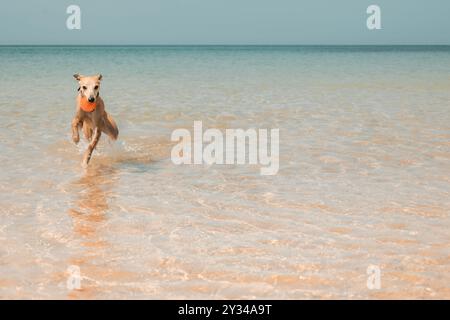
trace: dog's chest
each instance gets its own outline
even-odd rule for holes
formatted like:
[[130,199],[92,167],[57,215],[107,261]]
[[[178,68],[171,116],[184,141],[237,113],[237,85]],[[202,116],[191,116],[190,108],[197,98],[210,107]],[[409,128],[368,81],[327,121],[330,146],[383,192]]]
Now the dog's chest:
[[98,124],[100,119],[100,114],[97,109],[92,112],[83,112],[84,114],[83,120],[86,121],[90,122],[93,127],[97,127]]

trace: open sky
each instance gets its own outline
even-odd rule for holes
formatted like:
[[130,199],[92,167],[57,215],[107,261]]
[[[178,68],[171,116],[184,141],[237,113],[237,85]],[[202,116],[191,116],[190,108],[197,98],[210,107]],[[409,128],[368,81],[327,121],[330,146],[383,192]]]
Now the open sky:
[[[450,44],[450,1],[446,0],[184,0],[130,0],[126,1],[108,0],[41,0],[37,1],[15,0],[0,2],[0,44],[151,44],[414,44]],[[366,28],[367,7],[372,4],[378,4],[381,8],[382,29],[370,31]],[[66,26],[67,13],[66,9],[71,3],[81,7],[81,30],[68,30]]]

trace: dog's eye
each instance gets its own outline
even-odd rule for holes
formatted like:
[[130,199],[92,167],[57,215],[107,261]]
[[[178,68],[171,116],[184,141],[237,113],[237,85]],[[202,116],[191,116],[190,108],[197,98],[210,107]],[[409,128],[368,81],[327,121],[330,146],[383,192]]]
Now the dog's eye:
[[100,87],[97,85],[93,88],[96,90]]
[[85,86],[81,87],[85,90],[88,88]]

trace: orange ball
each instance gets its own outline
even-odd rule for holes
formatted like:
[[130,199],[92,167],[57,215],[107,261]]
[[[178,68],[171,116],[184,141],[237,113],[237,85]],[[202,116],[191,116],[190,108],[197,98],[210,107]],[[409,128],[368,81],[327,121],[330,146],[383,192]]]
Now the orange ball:
[[92,102],[92,103],[87,100],[86,97],[81,97],[80,104],[81,109],[86,112],[93,112],[95,110],[96,106],[96,102]]

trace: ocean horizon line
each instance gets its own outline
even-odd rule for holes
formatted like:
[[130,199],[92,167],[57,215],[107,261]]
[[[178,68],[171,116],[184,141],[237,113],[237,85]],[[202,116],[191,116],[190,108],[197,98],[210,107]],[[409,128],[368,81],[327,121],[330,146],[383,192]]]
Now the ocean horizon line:
[[450,47],[450,44],[0,44],[0,47]]

